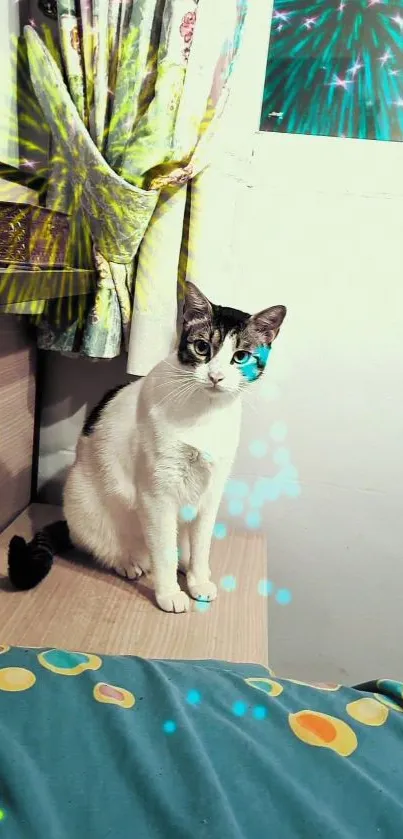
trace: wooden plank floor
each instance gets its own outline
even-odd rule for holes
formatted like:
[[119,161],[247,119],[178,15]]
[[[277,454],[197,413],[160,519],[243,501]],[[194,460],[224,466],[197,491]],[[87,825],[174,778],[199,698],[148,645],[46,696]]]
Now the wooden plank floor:
[[[135,655],[151,658],[217,659],[268,664],[267,599],[258,594],[258,581],[266,576],[266,540],[262,534],[230,532],[225,539],[215,542],[212,554],[213,578],[219,586],[219,598],[202,613],[198,604],[192,602],[190,613],[178,615],[162,613],[154,604],[151,590],[147,582],[131,583],[91,565],[78,557],[76,561],[57,559],[49,576],[32,592],[17,592],[11,589],[6,575],[8,542],[15,533],[28,537],[43,524],[61,517],[60,509],[46,505],[32,505],[0,535],[0,643],[21,646],[40,646],[101,653]],[[236,579],[236,590],[228,592],[220,586],[220,580],[230,575]]]

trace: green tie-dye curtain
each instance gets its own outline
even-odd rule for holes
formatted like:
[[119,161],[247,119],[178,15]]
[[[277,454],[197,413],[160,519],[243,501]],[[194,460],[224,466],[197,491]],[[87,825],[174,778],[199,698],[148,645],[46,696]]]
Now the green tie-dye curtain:
[[193,178],[209,163],[214,150],[214,140],[228,94],[231,75],[243,33],[248,0],[57,0],[59,45],[46,45],[31,26],[25,28],[31,78],[53,138],[53,175],[47,201],[54,209],[68,211],[73,220],[74,262],[83,267],[90,253],[98,275],[94,298],[85,302],[84,318],[69,314],[58,304],[49,304],[38,324],[38,339],[40,348],[79,353],[96,358],[112,358],[128,347],[135,286],[136,254],[158,204]]

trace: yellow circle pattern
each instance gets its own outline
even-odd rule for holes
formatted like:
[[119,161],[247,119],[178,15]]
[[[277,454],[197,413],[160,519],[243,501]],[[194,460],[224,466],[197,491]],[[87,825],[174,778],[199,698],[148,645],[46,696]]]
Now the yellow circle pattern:
[[8,692],[21,692],[29,689],[36,683],[36,677],[32,672],[24,668],[16,667],[0,668],[0,690]]
[[377,700],[387,707],[399,713],[403,713],[403,708],[397,703],[388,697],[381,694],[375,693],[374,696]]
[[289,714],[289,724],[295,736],[308,745],[330,749],[339,755],[344,757],[348,757],[354,752],[358,745],[357,738],[353,730],[343,721],[332,716],[307,709],[293,714]]
[[245,681],[248,685],[252,687],[262,691],[268,695],[274,697],[279,696],[283,691],[283,686],[279,683],[271,679],[260,677],[253,677],[249,678],[246,678]]
[[131,692],[121,687],[102,682],[96,684],[93,691],[93,695],[95,700],[101,703],[117,705],[126,709],[129,709],[133,707],[135,703],[135,697]]
[[369,697],[364,697],[347,704],[346,709],[347,713],[356,721],[369,726],[380,726],[384,724],[388,718],[389,712],[386,706],[379,703],[376,699]]
[[41,653],[38,656],[39,663],[45,668],[56,674],[66,676],[77,676],[87,670],[95,671],[102,666],[102,661],[100,657],[90,654],[69,652],[55,649],[51,649]]
[[306,682],[298,680],[292,679],[288,679],[287,681],[291,682],[291,683],[312,688],[319,690],[326,691],[336,691],[340,689],[341,685],[333,683],[317,682]]

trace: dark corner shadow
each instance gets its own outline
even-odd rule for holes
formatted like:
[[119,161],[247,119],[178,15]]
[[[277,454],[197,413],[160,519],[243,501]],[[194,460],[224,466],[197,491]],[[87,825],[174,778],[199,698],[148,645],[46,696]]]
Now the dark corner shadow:
[[41,428],[49,427],[76,415],[84,407],[87,415],[92,409],[100,401],[107,391],[120,384],[125,384],[137,380],[126,372],[127,356],[123,353],[117,358],[95,360],[83,357],[66,357],[51,351],[40,351],[38,362],[38,400],[41,406]]

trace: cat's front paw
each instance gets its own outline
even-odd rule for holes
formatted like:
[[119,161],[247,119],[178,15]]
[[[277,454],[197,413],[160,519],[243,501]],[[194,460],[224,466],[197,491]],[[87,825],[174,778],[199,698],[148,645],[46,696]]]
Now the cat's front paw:
[[160,609],[166,612],[180,613],[187,612],[189,609],[190,603],[189,598],[185,592],[180,590],[169,594],[156,594],[156,600]]
[[115,572],[120,576],[127,579],[134,581],[138,580],[145,572],[143,570],[137,563],[133,563],[122,564],[124,563],[114,566]]
[[217,587],[211,580],[198,581],[193,578],[192,575],[188,575],[187,582],[190,595],[195,600],[205,602],[209,602],[215,600],[217,596]]

